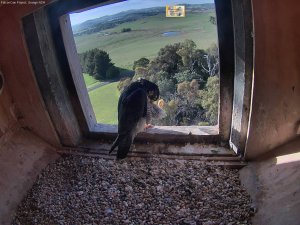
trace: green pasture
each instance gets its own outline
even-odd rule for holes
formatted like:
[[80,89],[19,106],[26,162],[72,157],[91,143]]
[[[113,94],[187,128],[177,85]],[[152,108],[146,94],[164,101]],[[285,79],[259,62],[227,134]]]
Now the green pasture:
[[[134,61],[142,57],[152,58],[156,56],[160,48],[164,47],[165,45],[183,41],[186,39],[190,39],[194,41],[199,49],[206,49],[213,43],[217,43],[217,33],[216,26],[210,23],[209,20],[210,16],[214,16],[215,12],[204,12],[200,13],[195,13],[187,14],[185,18],[167,18],[162,14],[145,18],[137,21],[124,23],[112,29],[108,29],[97,33],[75,37],[78,54],[94,48],[98,48],[107,51],[116,66],[123,68],[131,69]],[[181,33],[175,36],[163,37],[161,34],[168,31],[180,31]],[[120,31],[124,28],[131,28],[133,31],[123,33]]]
[[86,85],[87,88],[97,84],[100,83],[100,82],[93,77],[85,73],[83,73],[84,81]]
[[119,92],[117,88],[118,82],[114,82],[109,84],[108,84],[89,92],[89,95],[92,106],[96,116],[96,119],[98,123],[111,124],[117,124],[117,106],[120,93]]
[[[118,82],[114,82],[100,87],[94,90],[88,92],[91,103],[98,123],[111,124],[117,124],[117,105],[118,99],[120,94],[117,88]],[[101,82],[95,79],[91,76],[87,74],[84,73],[83,75],[85,83],[87,88],[90,88],[101,83]]]

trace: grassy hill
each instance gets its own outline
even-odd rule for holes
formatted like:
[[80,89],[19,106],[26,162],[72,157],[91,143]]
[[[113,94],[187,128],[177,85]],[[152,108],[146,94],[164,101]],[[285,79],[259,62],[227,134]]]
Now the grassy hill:
[[[78,36],[75,37],[75,41],[78,53],[84,52],[94,48],[98,48],[107,51],[116,66],[123,68],[131,69],[134,61],[142,57],[153,58],[161,48],[168,44],[184,41],[186,39],[192,39],[197,44],[198,48],[206,49],[213,43],[217,43],[217,33],[216,26],[209,22],[210,16],[216,15],[212,10],[199,13],[193,13],[187,14],[185,18],[166,18],[164,14],[161,14],[144,18],[133,22],[127,22],[119,25],[111,29],[104,30],[100,32],[86,35]],[[164,37],[162,34],[169,31],[179,31],[179,35]],[[132,32],[121,32],[123,28],[131,28]]]
[[86,85],[87,88],[96,84],[101,83],[93,77],[85,73],[83,74],[84,80],[84,81]]
[[[112,124],[117,124],[117,105],[118,99],[120,94],[117,88],[118,82],[114,82],[88,92],[91,103],[96,116],[97,123]],[[95,79],[87,74],[83,74],[84,79],[87,89],[97,85],[101,83],[101,82]]]
[[111,124],[117,124],[117,105],[120,93],[119,92],[117,88],[118,82],[114,82],[107,85],[105,85],[99,88],[89,92],[89,95],[91,102],[93,108],[96,116],[96,119],[98,123]]

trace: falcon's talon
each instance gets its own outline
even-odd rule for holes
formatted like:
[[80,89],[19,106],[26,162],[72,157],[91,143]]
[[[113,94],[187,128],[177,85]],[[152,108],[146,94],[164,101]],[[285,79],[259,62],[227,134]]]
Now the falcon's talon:
[[146,124],[145,127],[145,129],[153,128],[155,126],[151,124]]

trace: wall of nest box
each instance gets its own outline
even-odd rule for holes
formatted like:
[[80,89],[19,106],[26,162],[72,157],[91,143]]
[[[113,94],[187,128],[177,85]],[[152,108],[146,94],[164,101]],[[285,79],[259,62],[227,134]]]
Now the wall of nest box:
[[[256,216],[257,224],[278,224],[287,218],[291,218],[288,224],[295,224],[299,219],[299,192],[293,191],[299,186],[300,174],[299,158],[300,146],[299,140],[300,106],[300,67],[299,60],[300,44],[299,40],[300,32],[295,18],[299,18],[300,2],[296,0],[291,0],[288,4],[280,0],[252,0],[253,6],[255,52],[252,108],[246,148],[246,158],[253,161],[241,171],[241,180],[247,187],[255,200],[262,194],[265,198],[256,202],[261,210]],[[41,170],[50,162],[58,157],[55,151],[59,145],[59,140],[54,129],[42,99],[31,67],[20,21],[22,17],[34,11],[39,6],[0,6],[0,28],[5,31],[0,33],[0,68],[4,77],[0,97],[0,183],[5,185],[0,186],[0,199],[1,225],[6,223],[13,210],[26,193]],[[282,209],[292,204],[288,211],[282,214],[279,208],[271,207],[277,204]],[[250,181],[250,177],[256,178]],[[253,192],[256,187],[257,193]],[[273,214],[272,218],[267,216]],[[261,189],[257,189],[259,184]]]

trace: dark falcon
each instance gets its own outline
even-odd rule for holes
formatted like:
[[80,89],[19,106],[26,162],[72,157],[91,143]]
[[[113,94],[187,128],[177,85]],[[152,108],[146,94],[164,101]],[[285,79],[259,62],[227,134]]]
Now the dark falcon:
[[143,79],[139,79],[139,80],[132,83],[123,91],[119,99],[118,106],[118,135],[111,148],[110,153],[118,146],[117,155],[117,159],[122,159],[126,157],[130,149],[132,143],[137,133],[142,131],[145,129],[147,117],[147,104],[151,104],[149,102],[158,100],[159,96],[159,90],[157,85],[147,80]]

